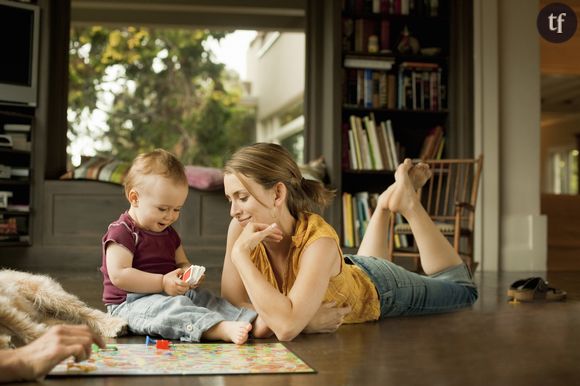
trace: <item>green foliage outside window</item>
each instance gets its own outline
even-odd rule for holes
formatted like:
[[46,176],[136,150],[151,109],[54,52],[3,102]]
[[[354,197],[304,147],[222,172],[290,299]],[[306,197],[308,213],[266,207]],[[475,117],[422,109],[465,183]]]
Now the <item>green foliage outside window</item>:
[[[69,73],[69,142],[88,134],[103,145],[97,153],[125,160],[131,160],[139,153],[161,147],[174,153],[186,164],[195,164],[218,167],[240,146],[253,142],[255,137],[255,110],[240,103],[244,90],[237,74],[226,70],[223,64],[213,62],[211,53],[203,47],[208,38],[221,39],[227,32],[218,33],[205,30],[165,29],[131,27],[116,29],[76,26],[71,28]],[[98,109],[106,122],[101,130],[82,130]]]

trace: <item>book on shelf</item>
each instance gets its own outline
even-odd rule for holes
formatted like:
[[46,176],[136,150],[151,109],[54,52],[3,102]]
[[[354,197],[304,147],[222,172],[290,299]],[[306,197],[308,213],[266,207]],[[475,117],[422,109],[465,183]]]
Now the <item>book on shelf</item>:
[[394,133],[391,120],[386,120],[385,124],[387,143],[389,147],[389,151],[388,152],[390,156],[392,169],[390,170],[395,170],[400,162],[399,155],[398,157],[399,152],[397,148],[397,143],[395,140]]
[[382,160],[383,164],[383,168],[387,170],[393,170],[391,162],[387,145],[387,140],[385,136],[386,135],[383,127],[385,122],[381,122],[376,128],[377,139],[379,150],[380,156]]
[[376,58],[361,56],[350,55],[346,55],[344,61],[344,67],[347,68],[365,69],[378,70],[390,70],[394,64],[394,59],[385,57],[376,57]]
[[[407,235],[394,233],[394,244],[396,248],[408,248],[410,243],[409,242]],[[404,224],[405,222],[402,215],[399,213],[395,213],[395,226],[398,224]]]
[[31,130],[31,125],[29,124],[23,124],[7,123],[3,125],[3,128],[4,132],[30,132]]
[[354,247],[353,226],[352,209],[351,211],[352,201],[352,196],[347,192],[342,193],[342,203],[343,217],[342,215],[343,223],[343,245],[347,247]]
[[426,136],[422,144],[421,150],[419,156],[420,159],[441,159],[443,150],[444,142],[444,132],[442,126],[438,125],[430,130]]
[[16,212],[29,213],[30,211],[30,206],[25,204],[8,204],[5,208],[6,211],[12,211]]
[[356,197],[352,195],[351,196],[351,203],[350,212],[352,217],[353,231],[352,233],[355,247],[360,245],[360,228],[361,226],[360,221],[357,215],[357,204]]
[[383,170],[384,168],[378,142],[378,138],[375,127],[374,120],[371,115],[371,117],[364,117],[362,122],[364,122],[369,143],[369,151],[371,159],[371,166],[373,170]]
[[395,139],[391,121],[389,120],[377,124],[372,113],[370,115],[362,118],[357,116],[351,115],[349,120],[350,124],[350,128],[345,128],[348,132],[346,137],[348,142],[344,146],[348,147],[344,153],[349,157],[349,161],[345,163],[353,170],[395,170],[399,163],[399,147]]
[[358,132],[357,117],[351,114],[350,119],[350,124],[352,135],[349,135],[349,139],[351,136],[353,140],[350,144],[351,147],[354,148],[354,152],[356,157],[353,163],[355,166],[355,170],[364,169],[363,157],[362,152],[362,146],[359,140],[360,136]]
[[379,195],[378,193],[370,193],[367,191],[362,191],[355,193],[343,192],[342,196],[343,222],[343,245],[346,247],[358,247],[368,227],[370,219],[376,208]]

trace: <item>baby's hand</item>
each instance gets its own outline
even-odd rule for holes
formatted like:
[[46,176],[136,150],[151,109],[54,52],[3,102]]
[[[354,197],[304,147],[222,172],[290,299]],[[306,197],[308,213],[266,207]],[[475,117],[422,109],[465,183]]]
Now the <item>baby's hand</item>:
[[163,276],[163,291],[167,294],[171,296],[183,295],[189,289],[189,285],[181,280],[180,277],[183,272],[182,268],[179,268],[164,275]]
[[198,280],[198,281],[193,284],[190,284],[189,288],[193,289],[197,288],[201,285],[205,278],[205,274],[202,274]]

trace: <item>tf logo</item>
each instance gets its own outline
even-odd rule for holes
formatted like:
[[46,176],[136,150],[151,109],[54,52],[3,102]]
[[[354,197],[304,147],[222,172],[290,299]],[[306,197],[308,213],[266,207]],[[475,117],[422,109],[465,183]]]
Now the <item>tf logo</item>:
[[546,40],[552,43],[561,43],[570,39],[576,31],[577,27],[577,18],[575,12],[567,5],[559,3],[552,3],[545,6],[539,13],[537,19],[537,29],[541,36]]

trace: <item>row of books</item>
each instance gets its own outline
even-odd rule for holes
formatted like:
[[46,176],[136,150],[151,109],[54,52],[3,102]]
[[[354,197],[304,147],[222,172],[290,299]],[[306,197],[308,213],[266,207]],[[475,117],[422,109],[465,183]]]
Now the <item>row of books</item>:
[[346,72],[344,99],[345,104],[361,106],[371,108],[387,108],[392,109],[396,108],[397,101],[396,92],[396,78],[394,74],[390,74],[384,71],[377,71],[369,69],[347,69]]
[[345,105],[355,105],[359,107],[397,109],[423,111],[440,111],[446,107],[446,89],[440,65],[436,63],[418,62],[401,62],[396,71],[390,71],[395,62],[392,58],[384,57],[368,58],[352,55],[347,55],[344,60],[344,69],[343,100]]
[[441,159],[442,157],[445,140],[443,127],[439,125],[431,129],[423,141],[419,156],[420,159]]
[[343,7],[344,12],[351,14],[351,13],[362,14],[381,14],[385,15],[389,14],[396,15],[438,16],[439,12],[439,0],[345,0]]
[[348,150],[349,166],[351,170],[395,170],[399,162],[399,156],[398,145],[395,140],[392,124],[390,120],[384,121],[377,125],[372,114],[362,118],[357,116],[351,115],[349,120],[350,126],[348,129]]
[[444,80],[442,78],[442,70],[438,63],[414,62],[402,62],[399,67],[397,79],[398,83],[398,101],[397,108],[402,109],[438,111],[444,109],[446,104],[446,89]]
[[[363,191],[352,194],[347,192],[342,193],[343,245],[346,247],[359,247],[365,234],[372,215],[376,208],[379,195],[378,193],[370,193],[366,191]],[[394,235],[394,244],[396,248],[405,248],[409,246],[409,241],[406,235]],[[397,213],[395,216],[395,224],[401,223],[404,221],[402,216]]]

